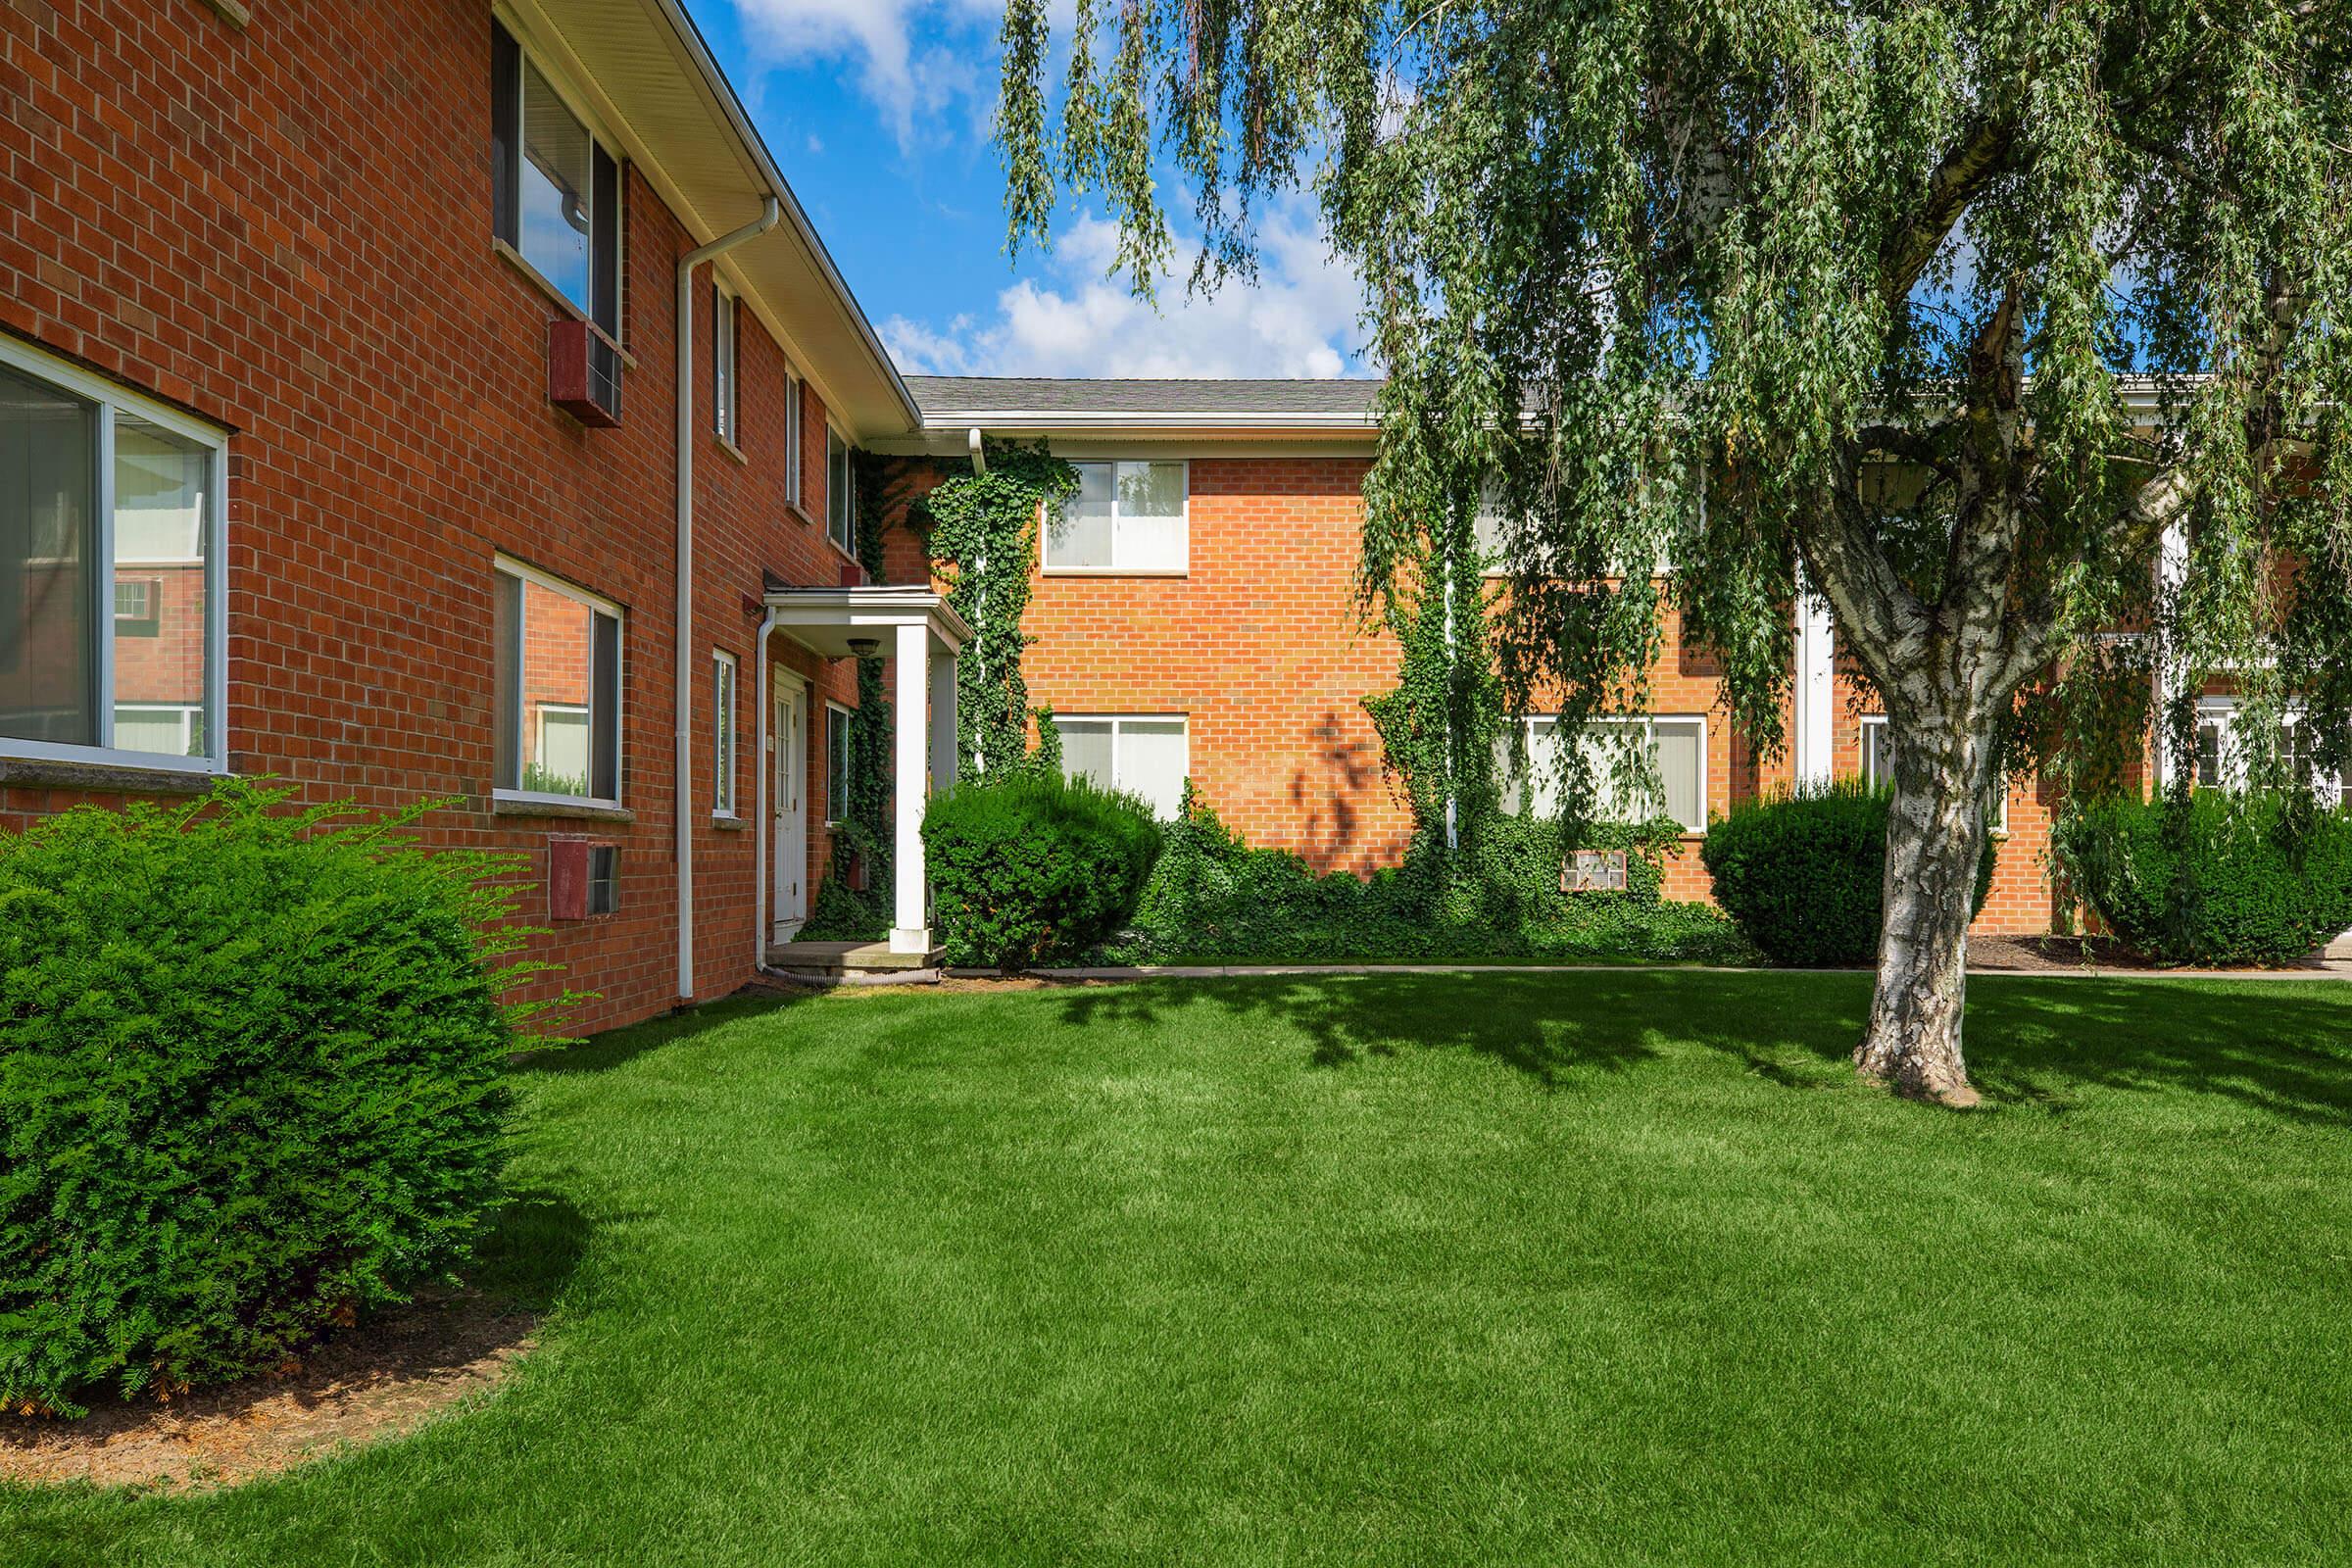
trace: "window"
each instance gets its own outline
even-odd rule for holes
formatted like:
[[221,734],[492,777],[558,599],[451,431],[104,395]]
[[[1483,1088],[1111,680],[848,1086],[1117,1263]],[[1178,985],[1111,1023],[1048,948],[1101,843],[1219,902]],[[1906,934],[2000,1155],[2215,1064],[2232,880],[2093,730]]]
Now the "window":
[[[217,432],[33,350],[0,340],[0,754],[70,760],[108,760],[218,770],[224,764],[219,725],[205,721],[222,703],[224,438]],[[150,710],[168,712],[171,723],[145,721]]]
[[614,342],[619,338],[620,252],[619,167],[510,32],[493,23],[494,233],[518,253],[534,271]]
[[827,531],[832,543],[846,554],[855,555],[855,478],[850,446],[839,433],[827,425]]
[[613,913],[617,907],[617,868],[618,847],[611,844],[595,844],[588,849],[588,871],[585,895],[585,913],[592,916]]
[[826,774],[824,819],[828,827],[848,818],[850,807],[851,751],[853,715],[848,710],[826,703]]
[[1043,565],[1051,571],[1183,572],[1188,563],[1188,465],[1181,461],[1120,462],[1074,463],[1080,482],[1078,493],[1064,501],[1043,532]]
[[785,377],[785,483],[787,496],[796,508],[804,505],[802,416],[803,403],[801,379],[788,370]]
[[[2239,732],[2242,723],[2236,699],[2225,696],[2199,699],[2196,723],[2195,782],[2199,789],[2244,789],[2253,764]],[[2352,790],[2352,764],[2348,764],[2337,777],[2323,776],[2319,770],[2316,746],[2303,713],[2290,710],[2281,722],[2278,745],[2278,760],[2287,776],[2303,778],[2323,805],[2332,807],[2341,803]]]
[[[1706,826],[1705,723],[1700,716],[1598,717],[1584,726],[1582,742],[1595,796],[1587,815],[1592,821],[1642,821],[1657,815],[1669,816],[1693,833]],[[1529,777],[1512,776],[1506,752],[1498,760],[1504,775],[1503,804],[1506,810],[1530,809],[1537,816],[1556,816],[1562,811],[1565,759],[1559,749],[1564,737],[1556,716],[1537,715],[1525,719]],[[1646,785],[1619,776],[1629,760],[1642,760],[1652,777]],[[1643,748],[1642,759],[1629,759],[1623,754],[1629,745]]]
[[735,296],[721,285],[714,289],[712,373],[713,378],[714,433],[730,445],[739,445],[737,414],[737,310]]
[[729,818],[737,815],[736,789],[737,758],[737,662],[734,656],[724,651],[714,652],[714,750],[712,814]]
[[502,559],[496,567],[494,624],[497,700],[494,793],[508,798],[615,805],[619,804],[620,613],[616,607],[544,574]]
[[[1894,752],[1890,725],[1885,714],[1867,714],[1861,720],[1862,778],[1874,789],[1892,789],[1894,782]],[[2008,781],[2005,776],[1996,787],[1996,799],[1990,824],[1992,832],[2006,834],[2009,830]]]
[[1174,819],[1180,808],[1183,786],[1189,771],[1188,720],[1183,715],[1121,717],[1056,717],[1065,777],[1090,779],[1100,785],[1132,793],[1144,799],[1161,819]]

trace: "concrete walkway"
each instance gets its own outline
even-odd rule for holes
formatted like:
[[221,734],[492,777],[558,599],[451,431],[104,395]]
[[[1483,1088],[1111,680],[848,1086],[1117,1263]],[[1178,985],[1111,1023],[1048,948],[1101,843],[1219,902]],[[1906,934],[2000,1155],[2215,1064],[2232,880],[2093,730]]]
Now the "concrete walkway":
[[[1749,966],[1644,963],[1611,964],[1492,963],[1294,964],[1156,965],[1040,968],[1029,972],[1033,977],[1061,980],[1109,980],[1404,974],[1631,974],[1656,971],[1753,974],[1870,974],[1866,968],[1797,970]],[[2087,966],[2058,969],[1970,966],[1970,977],[2135,980],[2352,980],[2352,959],[2328,958],[2285,969],[2157,969]],[[953,968],[943,972],[954,978],[997,978],[997,970]]]

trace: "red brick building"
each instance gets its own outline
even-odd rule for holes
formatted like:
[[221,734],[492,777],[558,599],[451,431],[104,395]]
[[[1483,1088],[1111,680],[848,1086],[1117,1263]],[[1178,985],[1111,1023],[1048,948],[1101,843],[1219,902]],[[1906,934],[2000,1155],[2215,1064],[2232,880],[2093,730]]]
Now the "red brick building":
[[[1394,861],[1406,835],[1361,699],[1394,683],[1395,649],[1360,623],[1353,591],[1359,482],[1370,452],[1369,384],[902,379],[676,0],[11,0],[0,8],[0,823],[91,803],[186,796],[230,773],[377,809],[446,798],[425,823],[437,841],[515,852],[545,956],[602,997],[580,1023],[597,1028],[729,991],[754,976],[768,940],[793,933],[829,857],[827,736],[857,701],[851,655],[869,649],[890,660],[900,834],[892,946],[928,949],[920,854],[908,837],[928,783],[953,775],[953,662],[964,629],[937,600],[916,539],[891,528],[885,584],[858,565],[852,449],[904,457],[913,474],[967,458],[971,436],[1050,436],[1088,487],[1040,543],[1028,680],[1059,715],[1070,760],[1168,803],[1186,775],[1248,837],[1356,870]],[[1651,726],[1673,808],[1691,823],[1794,774],[1870,767],[1869,720],[1844,700],[1824,627],[1807,639],[1793,760],[1761,767],[1725,724],[1705,661],[1670,645]],[[2016,787],[1987,929],[2044,928],[2047,803]],[[1704,873],[1687,854],[1670,889],[1703,898]]]

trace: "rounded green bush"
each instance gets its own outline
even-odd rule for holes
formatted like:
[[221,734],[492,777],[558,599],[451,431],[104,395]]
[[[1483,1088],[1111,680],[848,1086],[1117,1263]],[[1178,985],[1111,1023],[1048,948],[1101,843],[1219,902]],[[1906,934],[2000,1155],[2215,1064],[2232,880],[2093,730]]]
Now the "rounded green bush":
[[1159,850],[1160,828],[1141,799],[1030,768],[1002,782],[966,782],[931,798],[921,830],[944,953],[950,964],[997,966],[1006,972],[1082,956],[1131,919]]
[[2054,839],[2058,857],[2070,879],[2115,934],[2135,950],[2168,963],[2278,964],[2298,959],[2352,925],[2352,818],[2283,795],[2202,791],[2184,799],[2111,802],[2089,806],[2062,817]]
[[495,970],[486,959],[513,947],[515,933],[476,934],[510,906],[484,879],[507,863],[481,856],[427,856],[402,842],[398,820],[330,828],[326,810],[276,814],[282,795],[231,783],[194,807],[74,809],[0,840],[0,1402],[4,1408],[77,1413],[76,1394],[100,1386],[166,1394],[272,1367],[324,1327],[387,1300],[463,1254],[499,1189],[508,1102],[499,1078],[518,1012],[501,1006],[500,985],[526,966]]
[[[1800,967],[1844,966],[1875,963],[1883,919],[1884,878],[1890,793],[1850,780],[1744,804],[1711,825],[1700,856],[1711,875],[1716,900],[1755,947],[1776,963]],[[1983,909],[1998,847],[1989,833],[1981,858],[1972,909]]]

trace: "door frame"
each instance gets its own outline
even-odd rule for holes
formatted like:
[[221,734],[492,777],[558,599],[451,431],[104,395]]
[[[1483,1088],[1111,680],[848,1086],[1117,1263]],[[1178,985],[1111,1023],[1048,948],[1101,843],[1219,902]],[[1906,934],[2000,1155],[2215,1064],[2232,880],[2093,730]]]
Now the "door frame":
[[770,940],[777,943],[790,941],[808,917],[808,713],[810,690],[807,679],[780,664],[771,664],[769,712],[771,843],[770,891]]

